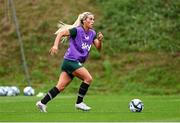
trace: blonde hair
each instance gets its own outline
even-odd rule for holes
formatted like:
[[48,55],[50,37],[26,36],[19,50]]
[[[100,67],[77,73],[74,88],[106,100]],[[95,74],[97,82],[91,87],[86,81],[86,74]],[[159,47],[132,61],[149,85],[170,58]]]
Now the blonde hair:
[[60,33],[61,31],[65,29],[69,29],[80,26],[82,25],[84,20],[89,16],[87,15],[94,15],[90,12],[84,12],[80,14],[79,14],[78,18],[76,20],[73,25],[66,24],[61,21],[59,22],[58,27],[59,28],[55,33],[56,35]]

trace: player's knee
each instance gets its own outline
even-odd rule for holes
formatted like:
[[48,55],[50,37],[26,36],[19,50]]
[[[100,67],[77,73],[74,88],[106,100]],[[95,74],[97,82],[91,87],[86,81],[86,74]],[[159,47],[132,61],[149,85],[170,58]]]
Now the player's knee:
[[92,76],[90,76],[86,78],[85,79],[84,81],[90,84],[91,83],[93,79]]

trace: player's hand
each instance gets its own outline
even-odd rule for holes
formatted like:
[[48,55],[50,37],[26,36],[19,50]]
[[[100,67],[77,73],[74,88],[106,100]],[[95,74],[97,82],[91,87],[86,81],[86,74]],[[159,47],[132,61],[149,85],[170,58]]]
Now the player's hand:
[[104,37],[102,33],[103,32],[98,32],[97,37],[98,40],[101,41],[102,41],[103,37]]
[[49,51],[50,55],[52,55],[52,56],[56,54],[57,54],[58,50],[58,47],[56,46],[55,46],[51,47],[51,49]]

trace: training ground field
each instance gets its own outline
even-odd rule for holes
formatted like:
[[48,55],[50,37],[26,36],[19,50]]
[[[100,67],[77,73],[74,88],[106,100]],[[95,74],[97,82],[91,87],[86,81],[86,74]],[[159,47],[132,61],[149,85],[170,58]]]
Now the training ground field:
[[[92,110],[88,112],[79,111],[74,108],[74,104],[76,100],[76,95],[59,95],[54,100],[48,103],[48,113],[43,113],[39,112],[35,106],[35,104],[40,98],[34,96],[30,97],[23,96],[9,97],[0,97],[0,122],[7,121],[12,121],[21,122],[19,121],[28,122],[34,122],[32,121],[42,122],[46,121],[48,122],[55,121],[57,122],[66,121],[70,122],[77,121],[91,122],[96,121],[106,122],[113,121],[119,122],[120,121],[137,121],[141,122],[146,121],[159,121],[157,122],[164,121],[180,121],[180,100],[179,96],[137,96],[139,97],[131,96],[105,95],[96,95],[98,96],[88,95],[86,96],[85,100],[92,108]],[[143,101],[145,108],[141,113],[133,113],[129,111],[128,105],[129,101],[134,98],[139,98]]]

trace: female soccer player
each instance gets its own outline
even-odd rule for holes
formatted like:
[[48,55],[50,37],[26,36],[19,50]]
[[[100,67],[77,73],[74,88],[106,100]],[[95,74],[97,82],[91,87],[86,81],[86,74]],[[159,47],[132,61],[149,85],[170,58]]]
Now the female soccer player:
[[56,32],[57,36],[54,42],[54,44],[50,50],[50,54],[52,55],[57,54],[58,50],[59,40],[65,40],[63,39],[68,37],[69,41],[69,47],[66,52],[64,56],[64,60],[61,67],[62,71],[59,77],[59,80],[56,86],[51,89],[44,97],[44,98],[36,103],[36,105],[42,113],[43,112],[47,112],[46,109],[46,104],[64,90],[67,85],[72,81],[73,77],[77,77],[83,81],[80,86],[77,99],[75,106],[78,109],[85,111],[87,111],[91,109],[91,107],[87,106],[83,101],[84,96],[85,96],[92,81],[92,77],[88,71],[83,65],[87,58],[92,44],[94,44],[96,48],[100,51],[101,49],[103,35],[100,31],[96,36],[96,32],[93,29],[94,20],[94,16],[92,13],[88,12],[84,12],[78,16],[78,18],[73,25],[68,25],[61,22],[59,26],[60,27],[58,31]]

